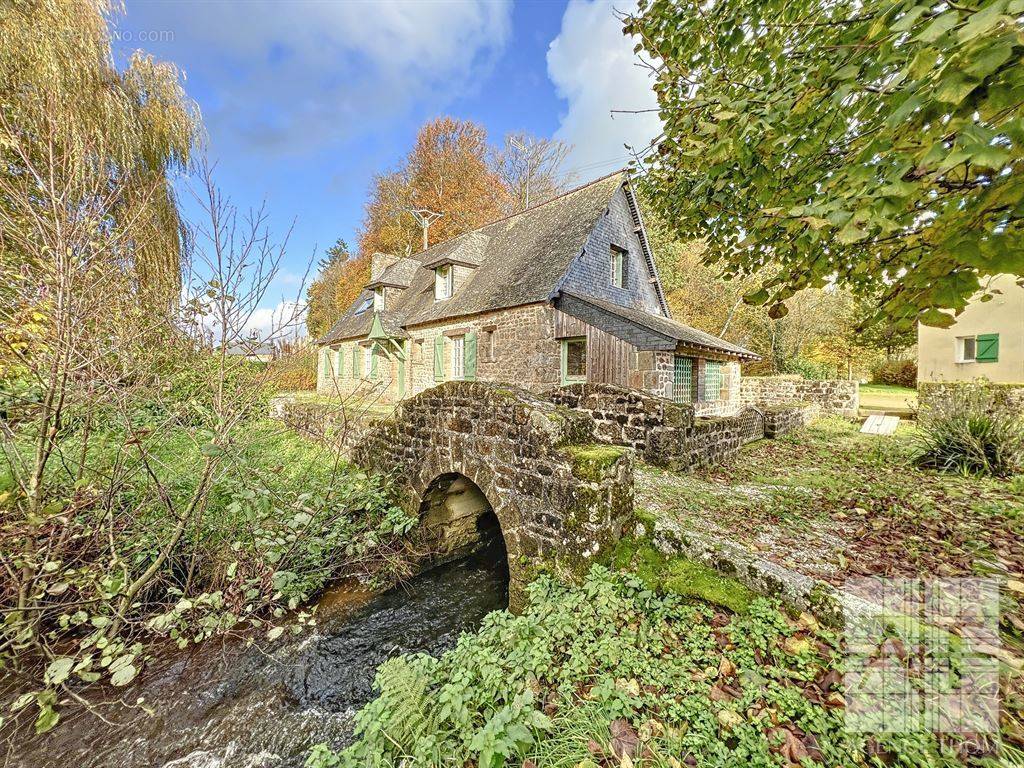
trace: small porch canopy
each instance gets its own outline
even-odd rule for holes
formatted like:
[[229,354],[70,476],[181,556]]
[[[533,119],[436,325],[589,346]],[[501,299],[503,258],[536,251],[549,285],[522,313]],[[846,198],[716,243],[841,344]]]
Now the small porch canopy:
[[744,361],[752,361],[761,359],[755,353],[716,337],[667,318],[593,297],[579,295],[563,291],[555,297],[555,306],[562,312],[608,333],[632,345],[639,351],[675,351],[680,344],[688,348],[726,355]]

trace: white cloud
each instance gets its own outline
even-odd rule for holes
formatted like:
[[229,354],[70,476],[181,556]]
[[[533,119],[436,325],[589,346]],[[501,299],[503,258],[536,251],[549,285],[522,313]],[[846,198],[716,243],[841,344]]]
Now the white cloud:
[[568,101],[568,107],[554,136],[574,146],[568,165],[579,170],[580,179],[592,178],[625,165],[629,156],[625,143],[640,151],[660,134],[661,123],[656,111],[637,114],[612,114],[611,110],[649,110],[657,107],[649,70],[639,66],[633,50],[635,41],[622,34],[622,24],[615,10],[628,12],[634,8],[608,0],[570,0],[563,17],[560,34],[552,41],[547,54],[548,75],[560,95]]
[[264,307],[255,309],[250,316],[243,330],[243,336],[254,334],[261,340],[278,340],[299,338],[305,335],[306,306],[293,301],[281,301],[274,308]]
[[211,92],[204,117],[211,132],[228,131],[262,150],[292,151],[316,147],[327,141],[348,139],[377,129],[382,121],[393,120],[418,104],[435,108],[480,83],[509,38],[511,0],[451,0],[447,2],[226,2],[128,2],[128,14],[116,23],[127,32],[141,29],[167,31],[170,38],[162,45],[148,46],[160,56],[191,62],[190,79]]

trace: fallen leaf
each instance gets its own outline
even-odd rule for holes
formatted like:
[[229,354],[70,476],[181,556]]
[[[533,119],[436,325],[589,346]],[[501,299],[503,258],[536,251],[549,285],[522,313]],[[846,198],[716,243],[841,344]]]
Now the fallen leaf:
[[628,721],[623,718],[618,718],[610,724],[611,740],[611,750],[613,755],[621,759],[625,756],[637,756],[642,746],[638,735]]
[[810,631],[815,632],[819,631],[820,625],[814,616],[806,612],[801,612],[798,621],[799,625],[803,628]]
[[786,639],[783,646],[785,651],[790,654],[797,655],[809,651],[811,647],[811,642],[805,637],[794,635]]
[[724,678],[733,676],[736,672],[736,667],[729,659],[724,656],[721,659],[718,671],[719,675]]
[[1013,591],[1020,593],[1024,593],[1024,581],[1013,579],[1009,579],[1006,583],[1007,588]]
[[722,727],[730,730],[742,724],[744,721],[743,717],[734,711],[726,709],[721,709],[717,714],[718,721]]

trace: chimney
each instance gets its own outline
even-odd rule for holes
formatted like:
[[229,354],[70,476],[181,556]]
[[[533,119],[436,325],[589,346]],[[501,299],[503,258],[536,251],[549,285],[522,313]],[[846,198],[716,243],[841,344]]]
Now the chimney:
[[378,252],[371,253],[371,271],[370,278],[371,282],[378,279],[387,268],[398,262],[399,257],[394,256]]

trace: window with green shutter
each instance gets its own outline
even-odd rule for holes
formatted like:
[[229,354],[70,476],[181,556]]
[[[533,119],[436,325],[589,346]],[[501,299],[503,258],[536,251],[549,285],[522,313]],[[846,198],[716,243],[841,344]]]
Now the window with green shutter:
[[976,336],[975,360],[978,362],[998,362],[999,346],[999,334],[984,334]]
[[434,381],[439,382],[444,380],[443,354],[444,352],[444,337],[440,335],[434,338]]
[[694,358],[677,355],[674,357],[673,388],[672,392],[674,403],[690,403],[693,399],[693,378]]
[[722,380],[722,363],[718,361],[710,360],[705,361],[705,378],[704,399],[708,401],[713,401],[721,398]]
[[477,355],[477,335],[474,333],[470,333],[465,336],[464,349],[464,380],[471,381],[476,381]]
[[369,361],[369,374],[371,379],[377,379],[379,374],[378,369],[378,362],[379,354],[375,344],[371,344],[367,349]]
[[335,353],[336,357],[335,376],[339,378],[343,376],[344,368],[343,349],[339,346]]
[[354,344],[352,352],[352,378],[359,378],[361,374],[361,350],[359,344]]
[[321,351],[319,359],[319,377],[322,379],[327,377],[327,367],[328,363],[329,349],[326,348]]

